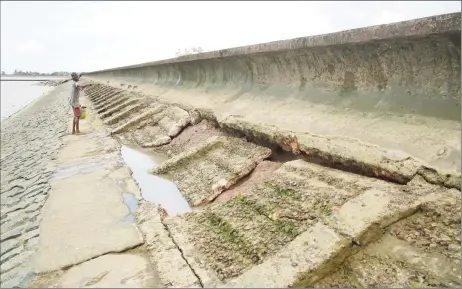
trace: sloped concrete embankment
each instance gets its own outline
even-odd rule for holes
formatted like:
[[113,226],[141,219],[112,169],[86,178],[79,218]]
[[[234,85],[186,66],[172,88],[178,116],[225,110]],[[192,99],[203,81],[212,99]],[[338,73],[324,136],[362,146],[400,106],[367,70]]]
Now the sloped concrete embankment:
[[[350,286],[354,287],[457,286],[462,282],[457,270],[460,254],[460,193],[443,182],[431,185],[423,175],[415,174],[403,185],[332,168],[336,159],[327,157],[321,162],[309,155],[301,153],[299,141],[296,136],[283,134],[275,127],[261,126],[267,130],[257,135],[259,126],[251,127],[244,122],[236,122],[234,127],[196,110],[190,110],[131,91],[106,85],[96,85],[86,91],[94,107],[115,138],[123,143],[136,145],[168,154],[169,159],[150,171],[154,174],[168,175],[176,184],[195,212],[170,217],[157,205],[142,200],[136,212],[137,223],[153,264],[163,285],[169,287],[285,287],[289,286],[312,287]],[[356,150],[362,152],[378,148],[357,143]],[[324,147],[324,154],[334,154],[336,147]],[[378,168],[386,170],[385,161]],[[249,131],[254,133],[253,137],[244,134]],[[354,168],[351,164],[342,168]],[[291,152],[285,154],[281,148]]]
[[243,131],[250,136],[261,137],[281,144],[287,150],[304,153],[321,162],[327,162],[365,174],[405,184],[416,175],[420,175],[430,182],[460,188],[460,46],[461,14],[456,13],[385,25],[217,51],[132,66],[93,72],[86,75],[87,79],[116,88],[123,89],[153,98],[163,103],[175,104],[189,111],[196,110],[203,115],[216,120],[220,125]]
[[36,252],[41,238],[40,225],[43,218],[43,207],[49,196],[51,188],[49,182],[56,167],[57,154],[62,144],[62,137],[68,133],[69,105],[67,100],[69,85],[61,85],[49,93],[33,102],[11,117],[1,122],[1,189],[0,198],[1,202],[0,211],[0,288],[28,287],[35,275],[30,259]]
[[[68,135],[61,138],[59,150],[51,150],[54,157],[53,170],[46,175],[52,179],[41,179],[46,183],[45,192],[40,192],[40,186],[31,190],[27,189],[20,204],[5,211],[3,206],[4,196],[9,204],[14,200],[11,195],[2,193],[2,248],[1,267],[2,287],[10,288],[16,286],[35,288],[85,288],[136,287],[157,288],[161,285],[144,248],[142,235],[133,221],[134,217],[131,213],[136,202],[141,197],[139,189],[131,177],[131,172],[123,163],[119,143],[108,134],[99,117],[88,107],[88,116],[80,121],[80,128],[83,134],[74,135],[70,134],[72,111],[66,100],[70,92],[70,85],[57,87],[60,93],[53,96],[64,106],[58,107],[60,111],[51,110],[53,117],[46,125],[54,122],[66,128]],[[7,238],[17,238],[17,230],[3,234],[3,230],[16,226],[27,233],[16,239],[16,248],[11,248],[11,240],[3,241]],[[53,146],[53,125],[45,135]],[[31,203],[41,201],[25,208],[26,213],[19,210],[11,213],[13,209],[20,209],[24,207],[24,202]],[[81,95],[81,104],[88,103],[85,95]],[[40,147],[50,151],[50,146],[42,143]],[[46,153],[41,159],[39,153],[39,159],[47,163]],[[55,118],[64,114],[66,120]],[[15,196],[19,200],[21,196],[15,191]],[[43,170],[43,166],[37,166],[39,170]],[[45,196],[47,201],[42,207]],[[16,164],[22,164],[20,158]],[[9,164],[15,160],[8,159]],[[20,222],[25,222],[24,228]]]

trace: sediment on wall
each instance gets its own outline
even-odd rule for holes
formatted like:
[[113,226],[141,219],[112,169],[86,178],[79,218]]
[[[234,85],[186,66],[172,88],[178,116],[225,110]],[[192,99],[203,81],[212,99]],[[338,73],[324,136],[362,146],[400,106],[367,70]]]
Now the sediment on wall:
[[226,91],[228,100],[249,93],[259,96],[276,97],[289,96],[319,104],[324,104],[363,111],[385,110],[389,112],[417,114],[444,119],[460,120],[460,12],[409,21],[351,30],[329,34],[287,40],[205,53],[138,65],[86,73],[85,77],[120,84],[123,88],[140,90],[143,85],[152,85],[158,95],[169,95],[171,88],[178,94],[186,95],[188,91],[223,95]]

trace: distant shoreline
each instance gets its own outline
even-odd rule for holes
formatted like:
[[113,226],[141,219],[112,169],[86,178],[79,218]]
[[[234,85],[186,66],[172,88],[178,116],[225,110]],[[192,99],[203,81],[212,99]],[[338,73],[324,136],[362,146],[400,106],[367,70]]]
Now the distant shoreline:
[[3,126],[5,122],[11,119],[14,115],[16,117],[17,115],[21,113],[28,108],[32,106],[37,102],[50,93],[56,88],[54,87],[50,89],[50,90],[43,93],[33,100],[25,105],[15,112],[8,116],[4,118],[0,118],[0,122]]
[[[6,86],[8,82],[12,84],[16,83],[21,86],[25,85],[49,87],[48,89],[46,88],[33,92],[28,90],[23,93],[25,93],[32,96],[32,100],[31,98],[30,101],[20,102],[14,105],[18,106],[18,110],[14,109],[12,113],[11,112],[6,112],[2,111],[2,115],[0,118],[0,122],[3,126],[5,122],[16,116],[25,109],[55,89],[58,85],[63,83],[68,79],[60,77],[53,77],[47,80],[42,80],[42,78],[27,77],[30,78],[22,81],[18,80],[2,79],[2,84],[4,82]],[[4,105],[9,106],[8,102],[4,104],[4,97],[8,98],[9,94],[4,95],[3,92],[4,92],[2,87],[2,106]]]
[[47,81],[54,80],[56,79],[52,79],[48,78],[47,79],[43,78],[40,78],[36,79],[0,79],[0,81]]
[[71,77],[61,76],[32,76],[12,75],[3,75],[0,77],[0,81],[40,81],[59,80],[65,80]]

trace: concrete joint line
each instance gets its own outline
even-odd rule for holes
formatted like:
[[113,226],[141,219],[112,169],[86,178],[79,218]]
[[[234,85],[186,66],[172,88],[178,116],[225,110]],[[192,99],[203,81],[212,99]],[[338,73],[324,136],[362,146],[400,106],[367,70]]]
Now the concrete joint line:
[[197,279],[202,289],[204,286],[200,277],[195,271],[190,264],[187,259],[184,255],[183,251],[179,245],[177,243],[171,233],[167,225],[164,223],[162,217],[161,219],[162,225],[163,225],[165,229],[168,233],[168,235],[170,238],[172,242],[176,247],[180,253],[182,258],[186,263],[191,271]]
[[[102,254],[97,255],[90,258],[86,260],[70,265],[54,271],[59,271],[61,270],[65,271],[75,266],[77,266],[90,261],[92,260],[100,257],[103,256],[116,253],[118,254],[127,252],[133,249],[143,246],[143,244],[139,244],[141,245],[135,245],[131,247],[129,247],[121,251],[109,251]],[[43,273],[51,273],[49,272],[40,272]],[[51,272],[53,272],[52,270]]]

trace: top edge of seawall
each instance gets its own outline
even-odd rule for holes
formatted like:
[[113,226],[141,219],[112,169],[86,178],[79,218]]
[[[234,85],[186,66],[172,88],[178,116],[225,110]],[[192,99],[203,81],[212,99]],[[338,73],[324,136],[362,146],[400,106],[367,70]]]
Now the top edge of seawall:
[[318,47],[369,42],[390,39],[419,37],[447,33],[461,33],[461,13],[457,12],[404,21],[360,28],[325,34],[290,39],[232,48],[183,56],[145,63],[107,69],[84,73],[90,75],[105,72],[169,64],[191,61],[261,53],[276,52],[314,47]]

